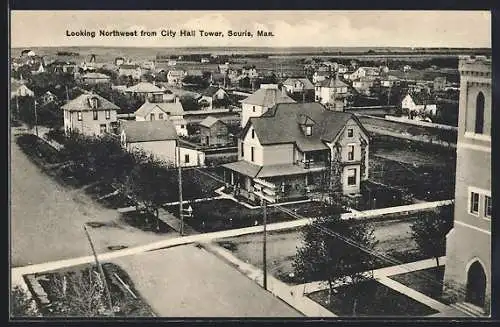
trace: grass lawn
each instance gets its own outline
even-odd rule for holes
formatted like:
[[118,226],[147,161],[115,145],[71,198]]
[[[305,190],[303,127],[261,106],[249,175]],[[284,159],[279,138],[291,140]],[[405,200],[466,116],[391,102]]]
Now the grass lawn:
[[154,216],[149,213],[143,213],[135,211],[131,211],[133,212],[121,213],[120,220],[131,226],[139,229],[143,231],[148,231],[158,233],[168,233],[173,231],[169,226],[160,220],[156,219]]
[[[218,195],[214,191],[225,184],[220,181],[218,181],[211,177],[204,174],[197,170],[193,169],[183,169],[182,172],[182,177],[183,185],[191,185],[195,184],[201,187],[200,189],[193,190],[190,188],[183,187],[183,200],[209,197],[213,197]],[[222,177],[219,170],[216,166],[216,168],[200,168],[199,170],[206,172],[208,174],[214,175],[218,177],[223,181],[223,175]],[[175,193],[175,197],[172,201],[178,200],[177,197],[177,193]],[[176,191],[178,188],[176,186]]]
[[[250,209],[240,204],[228,199],[222,199],[191,204],[193,211],[193,217],[186,219],[186,223],[198,231],[203,232],[208,232],[247,227],[254,226],[256,223],[261,224],[263,220],[263,212],[261,208],[255,209]],[[327,208],[322,204],[318,202],[301,203],[284,206],[306,217],[313,217],[325,214]],[[267,222],[270,223],[280,222],[295,219],[277,208],[273,207],[267,207]],[[177,204],[164,207],[178,217],[179,208]]]
[[412,272],[391,276],[390,278],[421,293],[438,300],[442,297],[442,285],[444,278],[444,265],[441,266]]
[[[37,274],[36,277],[45,292],[50,303],[49,305],[39,305],[43,316],[57,317],[66,316],[101,316],[94,308],[84,311],[79,307],[80,312],[72,312],[72,308],[68,308],[68,302],[82,301],[82,305],[87,305],[91,303],[92,293],[96,291],[89,282],[92,277],[97,278],[95,272],[99,271],[93,266],[81,266],[75,268],[40,274]],[[103,266],[104,273],[111,295],[112,305],[120,309],[115,313],[116,316],[129,317],[133,316],[140,317],[150,317],[154,316],[150,307],[141,297],[127,273],[117,265],[106,262]],[[64,275],[68,281],[68,295],[65,299],[62,291],[61,282]],[[116,276],[118,276],[130,289],[134,296],[126,289]],[[58,305],[54,305],[59,302],[68,310],[57,309]],[[34,293],[35,299],[39,296]],[[104,303],[107,303],[104,297]],[[28,285],[32,290],[32,286]]]
[[343,286],[337,288],[337,293],[332,296],[330,304],[328,303],[329,291],[325,290],[311,293],[308,297],[339,316],[353,316],[353,311],[356,294],[362,293],[358,297],[355,316],[367,316],[371,317],[376,316],[388,317],[393,316],[426,316],[437,313],[437,311],[402,294],[374,280],[369,280],[361,283],[355,286],[351,285]]
[[[267,236],[267,260],[268,272],[285,283],[292,285],[299,284],[304,282],[293,275],[293,263],[297,248],[302,246],[301,228],[285,230],[269,232]],[[409,233],[411,221],[381,221],[373,223],[375,237],[379,242],[376,246],[375,250],[390,256],[395,259],[403,263],[411,262],[427,258],[418,251],[417,246]],[[217,240],[218,244],[232,252],[238,258],[259,268],[263,267],[262,254],[262,246],[263,240],[262,233],[246,235]],[[394,265],[393,263],[381,260],[375,263],[374,269],[381,268]],[[304,281],[309,282],[314,280]]]

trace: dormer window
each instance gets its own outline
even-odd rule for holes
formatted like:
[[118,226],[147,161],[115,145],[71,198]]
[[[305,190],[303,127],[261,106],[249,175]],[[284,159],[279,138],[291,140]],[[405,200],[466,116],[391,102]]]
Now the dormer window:
[[305,132],[306,134],[306,136],[311,136],[312,134],[312,126],[306,126]]
[[98,107],[98,99],[97,97],[93,97],[89,99],[89,104],[92,109],[97,109]]

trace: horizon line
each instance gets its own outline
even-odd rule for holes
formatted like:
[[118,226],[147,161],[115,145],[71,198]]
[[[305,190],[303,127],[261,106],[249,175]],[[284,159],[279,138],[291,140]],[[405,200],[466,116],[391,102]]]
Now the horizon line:
[[94,48],[98,47],[103,48],[267,48],[271,49],[274,48],[278,49],[299,48],[400,48],[415,49],[419,48],[430,49],[439,49],[443,48],[450,49],[487,49],[491,51],[492,47],[465,46],[458,47],[460,46],[375,46],[377,45],[369,46],[265,46],[267,45],[259,46],[136,46],[132,45],[124,46],[119,45],[115,46],[101,45],[84,45],[80,46],[74,45],[33,45],[29,46],[12,46],[9,48],[53,48],[62,47],[85,48]]

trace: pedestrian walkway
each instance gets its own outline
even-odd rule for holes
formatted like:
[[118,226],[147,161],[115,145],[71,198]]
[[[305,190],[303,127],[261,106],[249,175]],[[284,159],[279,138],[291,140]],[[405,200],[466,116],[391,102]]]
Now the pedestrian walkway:
[[[287,303],[306,316],[313,317],[335,317],[337,316],[319,304],[310,299],[299,292],[294,292],[293,288],[269,274],[267,275],[267,290]],[[243,262],[229,251],[217,245],[209,243],[203,243],[202,246],[208,251],[214,254],[233,266],[239,271],[258,284],[263,287],[263,271],[260,269],[250,264]]]
[[[244,201],[240,201],[236,199],[233,195],[225,193],[223,191],[225,187],[223,186],[219,188],[214,191],[219,195],[221,199],[228,199],[238,203],[250,209],[258,209],[262,207],[260,206],[255,206],[248,203]],[[267,207],[271,207],[288,205],[304,203],[307,203],[313,201],[310,199],[307,199],[303,200],[294,201],[275,203],[271,204],[267,204]]]

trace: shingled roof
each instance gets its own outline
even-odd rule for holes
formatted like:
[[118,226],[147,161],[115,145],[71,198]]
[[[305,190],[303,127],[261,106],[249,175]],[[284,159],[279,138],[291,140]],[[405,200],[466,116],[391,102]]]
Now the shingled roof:
[[[260,142],[263,145],[286,143],[295,143],[300,150],[305,151],[328,149],[324,142],[332,142],[350,119],[355,120],[367,135],[368,133],[354,115],[350,113],[327,110],[324,106],[318,103],[296,103],[292,104],[278,104],[259,117],[252,117],[247,124],[242,132],[242,136],[247,132],[250,126],[253,126]],[[301,125],[312,125],[312,136],[306,136],[302,129]]]
[[[116,105],[104,98],[99,95],[94,93],[89,92],[85,93],[70,101],[61,107],[63,110],[74,111],[81,111],[102,110],[120,110],[120,108]],[[88,101],[92,98],[98,98],[98,104],[96,109],[92,108],[90,101]]]
[[147,115],[156,107],[164,112],[169,115],[180,116],[184,114],[184,110],[182,104],[179,102],[170,102],[152,103],[147,101],[135,112],[135,116],[145,117]]
[[277,104],[282,103],[295,103],[295,101],[287,95],[282,92],[282,91],[278,89],[266,88],[260,88],[250,96],[242,100],[241,103],[256,105],[267,107],[271,107]]
[[316,85],[327,88],[332,88],[337,87],[335,88],[342,87],[348,87],[348,85],[344,82],[337,78],[329,78],[317,83]]
[[211,116],[209,116],[207,117],[199,123],[199,125],[210,128],[212,125],[219,121],[223,123],[223,124],[225,123],[216,118]]
[[120,128],[120,133],[124,132],[126,136],[126,142],[147,142],[154,141],[177,140],[178,138],[175,128],[173,124],[170,120],[156,120],[154,121],[122,121]]
[[160,93],[164,91],[151,83],[145,82],[141,82],[137,84],[129,87],[125,90],[125,92],[138,93]]
[[308,78],[289,78],[282,83],[285,85],[287,85],[294,86],[296,81],[299,81],[304,84],[304,89],[306,90],[310,90],[314,89],[314,86]]

